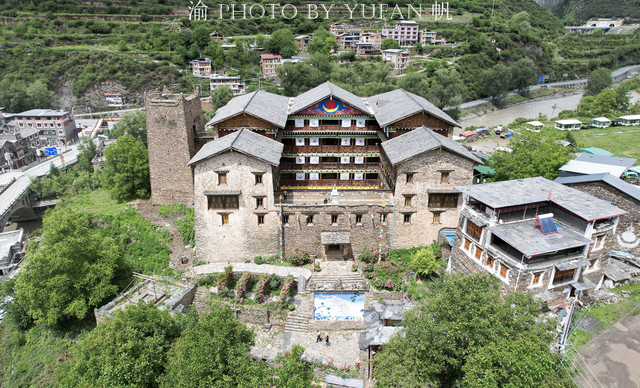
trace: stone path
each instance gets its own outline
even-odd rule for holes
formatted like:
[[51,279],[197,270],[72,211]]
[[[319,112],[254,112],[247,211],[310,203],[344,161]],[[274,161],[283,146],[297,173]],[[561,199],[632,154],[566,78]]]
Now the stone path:
[[260,265],[252,263],[211,263],[208,264],[196,266],[192,269],[195,275],[204,275],[212,273],[220,273],[224,272],[224,268],[230,265],[232,266],[234,272],[264,273],[273,274],[283,277],[288,275],[292,275],[296,278],[303,276],[306,280],[311,276],[311,271],[305,268],[279,266],[264,264]]

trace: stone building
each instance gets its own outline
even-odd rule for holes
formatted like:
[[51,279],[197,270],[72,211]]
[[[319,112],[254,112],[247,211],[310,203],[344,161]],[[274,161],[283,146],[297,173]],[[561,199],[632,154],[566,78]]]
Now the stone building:
[[425,99],[401,89],[362,99],[328,82],[293,99],[259,91],[236,97],[219,110],[207,126],[216,139],[205,145],[188,163],[194,168],[194,194],[196,242],[199,257],[206,261],[243,261],[254,257],[279,254],[281,240],[285,251],[304,247],[320,258],[338,259],[356,256],[367,246],[405,248],[431,243],[443,227],[455,227],[459,214],[460,196],[454,186],[471,184],[474,165],[482,162],[450,137],[456,122]]
[[145,94],[145,103],[151,191],[152,201],[157,204],[191,203],[193,199],[193,177],[191,169],[188,165],[189,160],[196,154],[198,138],[204,136],[204,125],[198,89],[193,95],[162,93],[153,93]]
[[451,271],[462,273],[489,272],[502,281],[505,290],[530,292],[549,302],[577,292],[587,294],[601,286],[605,269],[609,260],[607,246],[613,239],[620,217],[628,213],[608,202],[580,191],[539,177],[477,185],[458,187],[464,196],[460,220],[448,266]]

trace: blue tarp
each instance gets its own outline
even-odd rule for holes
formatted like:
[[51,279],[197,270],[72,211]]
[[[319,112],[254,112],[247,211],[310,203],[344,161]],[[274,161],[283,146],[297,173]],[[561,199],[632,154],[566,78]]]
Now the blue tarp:
[[453,246],[453,244],[456,232],[450,232],[444,231],[442,232],[441,232],[443,237],[445,238],[450,246]]

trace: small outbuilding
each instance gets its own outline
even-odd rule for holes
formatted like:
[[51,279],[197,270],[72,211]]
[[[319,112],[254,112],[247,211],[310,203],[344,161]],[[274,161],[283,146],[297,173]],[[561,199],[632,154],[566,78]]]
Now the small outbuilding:
[[555,122],[555,128],[561,130],[577,130],[581,129],[582,123],[582,122],[576,119],[568,119],[564,120],[559,120]]

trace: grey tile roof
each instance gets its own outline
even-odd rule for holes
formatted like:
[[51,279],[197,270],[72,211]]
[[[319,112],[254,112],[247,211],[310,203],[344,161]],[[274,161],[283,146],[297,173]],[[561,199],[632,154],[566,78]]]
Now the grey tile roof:
[[529,178],[457,187],[463,193],[493,208],[501,208],[548,201],[550,193],[552,202],[588,221],[621,215],[628,213],[604,200],[599,199],[589,194],[549,180],[542,177]]
[[207,124],[207,126],[216,124],[245,112],[246,113],[282,128],[286,125],[287,117],[287,110],[290,98],[260,90],[233,98],[224,106],[217,110],[215,115]]
[[595,174],[560,177],[555,180],[555,182],[567,185],[567,184],[595,182],[602,181],[622,192],[630,196],[640,202],[640,187],[630,184],[619,178],[607,173],[602,173],[600,174]]
[[26,111],[16,114],[13,115],[16,116],[40,116],[38,117],[47,116],[62,116],[66,114],[68,114],[68,112],[64,111],[60,111],[48,109],[33,109],[31,110]]
[[461,145],[449,138],[436,133],[423,126],[392,139],[386,141],[382,143],[383,149],[392,164],[394,165],[421,154],[441,147],[467,158],[482,165],[482,161]]
[[556,233],[548,234],[544,235],[539,227],[535,227],[535,219],[492,226],[489,229],[492,233],[528,257],[558,250],[584,246],[593,242],[581,234],[569,228],[562,228]]
[[328,81],[296,97],[291,107],[290,114],[295,113],[316,103],[321,101],[327,97],[332,96],[350,105],[367,114],[371,114],[372,112],[363,99]]
[[40,132],[40,130],[36,128],[27,127],[19,130],[19,132],[18,132],[22,138],[27,138],[32,135],[36,134]]
[[243,129],[205,144],[199,152],[189,161],[188,165],[193,165],[211,157],[227,151],[232,150],[251,156],[275,166],[279,165],[280,160],[284,145],[276,141],[248,130]]
[[397,89],[392,91],[368,97],[367,100],[375,113],[375,117],[381,127],[385,127],[393,123],[423,111],[448,123],[454,126],[460,127],[460,125],[447,114],[424,98],[401,89]]
[[600,155],[596,155],[585,153],[580,155],[574,160],[594,163],[626,167],[627,168],[632,167],[637,160],[638,159],[620,157]]

